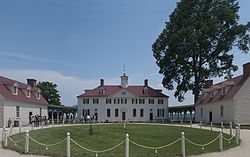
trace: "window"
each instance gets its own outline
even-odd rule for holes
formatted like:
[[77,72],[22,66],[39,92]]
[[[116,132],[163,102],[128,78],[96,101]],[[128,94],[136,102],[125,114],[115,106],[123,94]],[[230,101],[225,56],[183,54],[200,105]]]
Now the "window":
[[107,109],[107,117],[110,117],[110,109]]
[[106,99],[106,104],[111,104],[111,99]]
[[164,117],[164,109],[162,109],[162,117]]
[[211,96],[212,99],[214,96],[214,90],[212,88],[211,93],[210,97]]
[[132,99],[132,104],[138,104],[138,99]]
[[20,118],[20,106],[16,106],[16,118]]
[[117,109],[115,109],[115,117],[118,117],[119,115],[119,110]]
[[37,94],[37,99],[40,99],[41,94],[39,90]]
[[133,117],[136,117],[136,109],[133,109]]
[[116,104],[116,99],[114,99],[114,104]]
[[123,104],[123,99],[121,99],[121,104]]
[[122,95],[126,95],[126,92],[122,92]]
[[87,111],[87,115],[90,116],[90,109],[85,110]]
[[146,87],[144,87],[143,92],[143,94],[148,94],[148,88]]
[[100,95],[104,95],[105,93],[105,89],[102,88],[99,92]]
[[117,99],[117,103],[120,104],[120,99]]
[[97,98],[95,99],[93,99],[93,104],[99,104],[99,99]]
[[18,88],[19,87],[15,86],[13,88],[13,93],[14,95],[18,95]]
[[220,116],[224,116],[224,106],[220,106]]
[[160,109],[157,109],[157,117],[160,117]]
[[164,104],[164,103],[163,99],[158,99],[158,104]]
[[149,99],[149,104],[154,104],[154,99]]
[[224,85],[222,88],[222,95],[225,95],[226,93],[226,87]]
[[83,104],[89,104],[89,99],[83,99]]
[[144,115],[144,109],[140,109],[140,117],[143,117]]
[[139,99],[139,104],[145,104],[145,99]]
[[125,104],[127,104],[127,99],[125,99]]
[[85,110],[83,108],[82,112],[82,116],[85,117]]
[[30,97],[30,89],[28,88],[26,92],[26,96],[29,97]]
[[200,116],[203,117],[203,108],[201,108],[200,111]]

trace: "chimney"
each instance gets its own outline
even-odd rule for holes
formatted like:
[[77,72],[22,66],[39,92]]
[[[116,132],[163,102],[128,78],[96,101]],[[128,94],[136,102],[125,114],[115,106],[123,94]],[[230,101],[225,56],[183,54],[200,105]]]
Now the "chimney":
[[250,62],[249,62],[243,65],[243,76],[245,77],[249,77],[250,75]]
[[213,85],[213,80],[206,80],[205,83],[204,88],[211,88],[209,87]]
[[148,79],[145,79],[144,82],[144,86],[147,87],[148,85]]
[[104,79],[100,79],[100,86],[104,86]]
[[27,84],[31,86],[32,87],[36,87],[36,80],[34,79],[27,79]]

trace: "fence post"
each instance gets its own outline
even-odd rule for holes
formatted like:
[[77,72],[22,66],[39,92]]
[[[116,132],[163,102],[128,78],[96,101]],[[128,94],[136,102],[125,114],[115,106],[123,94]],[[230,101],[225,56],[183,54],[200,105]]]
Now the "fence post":
[[232,122],[230,122],[230,136],[232,136],[232,132],[233,128],[232,126]]
[[34,124],[34,122],[32,122],[31,125],[31,130],[33,130]]
[[181,148],[182,156],[185,157],[186,156],[185,151],[185,136],[183,131],[181,134]]
[[9,131],[9,136],[11,136],[13,131],[13,124],[11,123]]
[[240,124],[238,124],[238,131],[239,141],[240,139]]
[[222,130],[219,130],[219,147],[220,151],[223,151],[223,137]]
[[4,131],[4,146],[7,147],[8,143],[8,139],[7,136],[8,138],[7,132],[7,128],[5,128]]
[[43,130],[43,126],[44,124],[43,125],[44,121],[42,119],[41,123],[41,127]]
[[29,130],[26,130],[25,139],[25,153],[28,153],[29,151]]
[[213,122],[211,120],[210,125],[210,129],[212,132],[213,126]]
[[19,133],[21,133],[21,121],[19,124]]
[[192,128],[192,120],[190,120],[190,128]]
[[202,129],[202,121],[200,121],[200,129]]
[[70,133],[68,131],[67,136],[67,157],[70,157]]
[[129,134],[126,134],[125,145],[125,157],[129,157]]
[[236,132],[235,137],[236,143],[238,146],[239,142],[239,129],[237,125],[236,127]]
[[223,123],[222,121],[221,124],[221,130],[223,134],[223,127],[224,129]]
[[3,126],[2,135],[2,141],[4,141],[4,134],[5,126]]

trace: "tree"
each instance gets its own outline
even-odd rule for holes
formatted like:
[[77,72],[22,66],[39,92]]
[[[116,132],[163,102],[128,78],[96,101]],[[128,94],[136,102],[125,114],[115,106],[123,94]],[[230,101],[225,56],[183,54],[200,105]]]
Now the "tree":
[[162,82],[164,87],[169,90],[173,90],[176,82],[176,88],[174,96],[178,98],[178,101],[183,101],[186,92],[190,90],[194,93],[194,102],[196,102],[206,79],[208,79],[219,76],[219,77],[224,76],[229,79],[232,75],[232,72],[237,70],[238,68],[233,62],[234,55],[231,51],[234,47],[238,48],[242,53],[247,53],[249,49],[249,43],[250,39],[248,34],[250,27],[250,23],[245,24],[238,24],[239,18],[238,12],[239,10],[239,3],[234,0],[181,0],[175,9],[169,17],[169,23],[167,21],[164,29],[153,44],[152,47],[153,54],[157,61],[156,62],[160,69],[159,72],[164,75]]
[[61,105],[59,91],[55,88],[57,88],[57,85],[52,83],[53,82],[49,82],[45,81],[47,82],[39,82],[37,85],[38,88],[40,88],[42,96],[46,99],[49,104],[54,105]]

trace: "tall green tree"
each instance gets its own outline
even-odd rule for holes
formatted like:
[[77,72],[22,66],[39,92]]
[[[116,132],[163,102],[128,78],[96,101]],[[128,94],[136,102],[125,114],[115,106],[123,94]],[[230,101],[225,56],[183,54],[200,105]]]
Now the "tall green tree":
[[44,82],[38,82],[37,87],[40,88],[42,96],[46,99],[49,104],[54,105],[61,105],[59,91],[57,89],[57,85],[51,82],[47,82],[48,81]]
[[231,51],[234,46],[244,53],[248,53],[250,39],[248,34],[250,27],[250,23],[244,24],[238,24],[239,18],[238,12],[239,10],[239,3],[235,0],[181,0],[169,17],[169,23],[167,21],[164,29],[153,44],[152,47],[153,54],[157,61],[156,62],[160,69],[159,73],[163,74],[164,77],[162,81],[164,87],[169,90],[173,90],[176,84],[175,96],[179,101],[183,101],[186,92],[190,90],[194,93],[194,101],[196,102],[206,79],[224,76],[229,79],[232,75],[232,72],[237,70],[238,68],[233,62],[234,55]]

